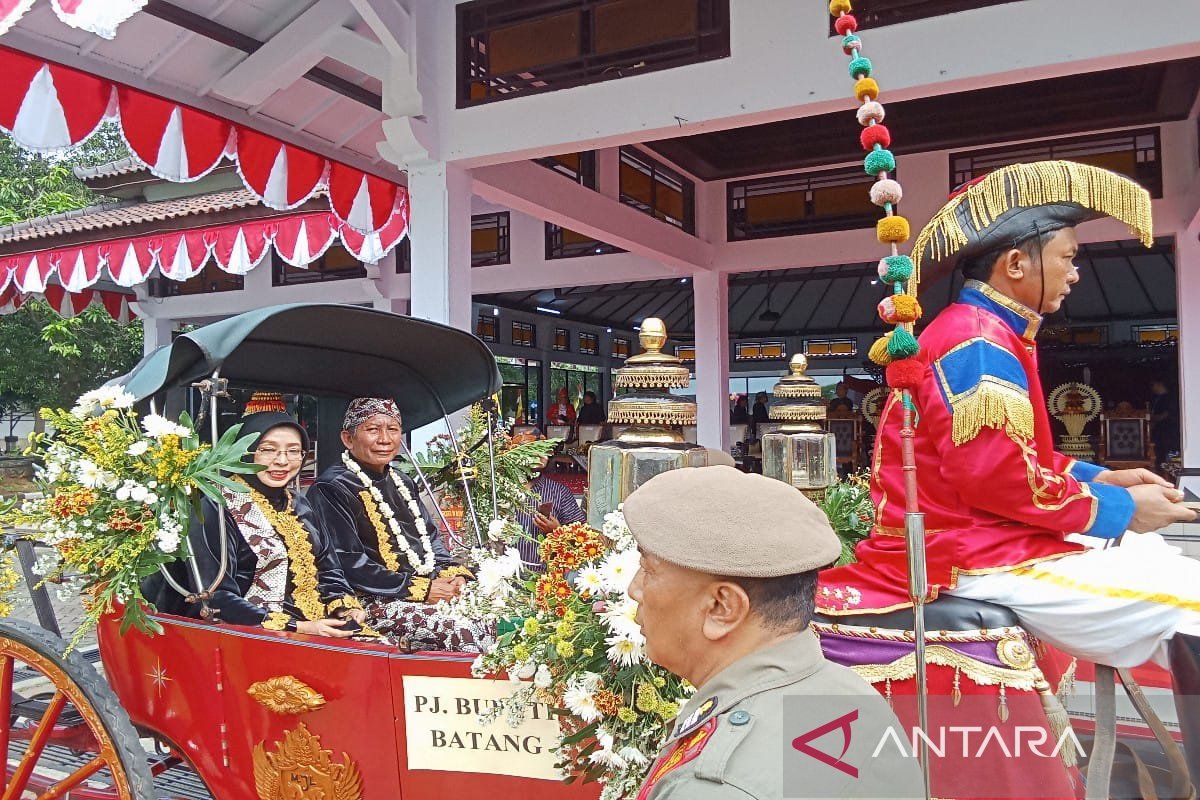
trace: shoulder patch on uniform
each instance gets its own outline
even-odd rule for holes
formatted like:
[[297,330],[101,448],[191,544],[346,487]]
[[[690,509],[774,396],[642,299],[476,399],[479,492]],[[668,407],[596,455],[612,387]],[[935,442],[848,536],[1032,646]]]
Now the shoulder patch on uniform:
[[719,702],[719,698],[716,695],[707,700],[699,707],[677,725],[675,736],[683,736],[709,717],[715,710]]
[[[646,781],[639,792],[636,800],[646,800],[657,783],[668,774],[683,765],[697,758],[711,739],[718,726],[718,720],[715,717],[684,738],[677,741],[669,753],[654,764]],[[716,706],[714,697],[712,705]]]
[[1001,345],[981,337],[964,341],[936,360],[933,365],[942,396],[952,415],[952,440],[955,445],[961,445],[974,439],[984,427],[1007,428],[1011,433],[1030,439],[1034,436],[1034,419],[1025,370],[1016,355]]

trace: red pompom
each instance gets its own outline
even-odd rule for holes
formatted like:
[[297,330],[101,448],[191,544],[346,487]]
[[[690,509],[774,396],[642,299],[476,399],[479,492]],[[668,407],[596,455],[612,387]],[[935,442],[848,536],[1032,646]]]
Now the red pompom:
[[924,373],[924,365],[918,360],[914,358],[906,358],[891,363],[886,368],[886,379],[888,386],[894,389],[915,389],[920,386]]
[[869,151],[873,150],[876,143],[883,148],[889,148],[891,143],[890,132],[886,126],[879,124],[865,126],[860,135],[860,141],[864,150]]
[[835,30],[838,34],[844,36],[857,30],[857,19],[851,14],[844,14],[835,20],[834,24]]

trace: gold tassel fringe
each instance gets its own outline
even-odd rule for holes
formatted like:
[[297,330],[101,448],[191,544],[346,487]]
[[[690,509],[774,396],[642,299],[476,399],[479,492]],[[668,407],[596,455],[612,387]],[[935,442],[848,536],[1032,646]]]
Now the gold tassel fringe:
[[1043,161],[1030,164],[1017,164],[998,169],[945,205],[917,235],[911,254],[915,269],[907,290],[909,294],[916,294],[920,279],[920,270],[926,249],[931,249],[931,258],[940,261],[967,246],[969,240],[959,221],[957,210],[966,203],[971,225],[977,232],[992,224],[1000,215],[1013,208],[1059,203],[1073,203],[1124,222],[1146,247],[1153,243],[1153,229],[1150,194],[1147,190],[1125,176],[1089,165],[1066,161]]
[[1012,433],[1031,440],[1034,436],[1034,418],[1032,406],[1028,396],[1015,389],[993,382],[986,375],[978,385],[962,398],[951,400],[952,422],[952,441],[957,446],[973,440],[984,427],[1006,428]]
[[[1040,697],[1043,708],[1046,715],[1052,739],[1055,743],[1062,741],[1064,735],[1071,727],[1069,715],[1059,698],[1051,689],[1050,685],[1043,677],[1036,683],[1035,688]],[[1077,762],[1077,755],[1076,748],[1068,742],[1061,747],[1059,753],[1064,765],[1068,768],[1076,766]]]

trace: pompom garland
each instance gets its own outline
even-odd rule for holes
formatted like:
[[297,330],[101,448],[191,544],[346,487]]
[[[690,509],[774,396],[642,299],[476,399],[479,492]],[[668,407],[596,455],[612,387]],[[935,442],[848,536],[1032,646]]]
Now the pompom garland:
[[905,255],[883,257],[879,263],[877,271],[881,279],[888,284],[908,281],[912,277],[914,270],[914,265],[910,257]]
[[872,124],[864,128],[860,135],[860,142],[864,151],[871,151],[877,145],[883,148],[888,148],[891,144],[890,132],[887,127],[881,124]]
[[906,218],[899,216],[888,216],[879,220],[877,224],[877,237],[880,242],[886,244],[897,244],[905,242],[910,238],[910,225]]
[[859,56],[852,59],[849,64],[848,68],[851,78],[856,79],[870,77],[872,70],[872,63],[869,58]]
[[892,389],[907,390],[911,391],[919,388],[924,375],[924,365],[918,360],[910,358],[893,362],[886,366],[885,377],[887,383]]
[[887,348],[889,354],[893,360],[899,360],[909,358],[916,355],[919,351],[919,344],[913,335],[903,327],[896,327],[888,339]]
[[865,100],[876,100],[879,94],[880,89],[876,79],[865,77],[857,80],[855,86],[855,96],[861,102]]
[[857,35],[849,34],[842,39],[842,43],[843,52],[848,56],[862,47],[862,40]]
[[874,124],[880,123],[884,120],[886,115],[885,108],[881,103],[874,101],[870,101],[862,104],[857,111],[856,114],[859,124],[865,127]]
[[893,358],[889,352],[888,345],[892,332],[888,332],[873,343],[868,353],[868,357],[872,362],[881,366],[886,366],[892,363]]
[[890,172],[894,170],[896,163],[894,155],[890,150],[884,149],[875,149],[868,153],[864,160],[864,169],[867,174],[872,175],[877,175],[883,172]]
[[829,13],[833,16],[837,16],[848,13],[852,10],[852,4],[850,0],[830,0],[829,5]]
[[880,179],[872,187],[870,191],[870,196],[872,203],[878,206],[883,206],[887,204],[895,205],[899,204],[903,196],[903,191],[900,183],[891,179]]
[[851,13],[845,13],[836,19],[834,25],[835,30],[839,35],[844,36],[857,31],[858,25],[856,18]]
[[916,297],[904,294],[897,294],[884,298],[878,305],[877,310],[881,320],[888,324],[895,325],[915,322],[921,317],[922,311]]

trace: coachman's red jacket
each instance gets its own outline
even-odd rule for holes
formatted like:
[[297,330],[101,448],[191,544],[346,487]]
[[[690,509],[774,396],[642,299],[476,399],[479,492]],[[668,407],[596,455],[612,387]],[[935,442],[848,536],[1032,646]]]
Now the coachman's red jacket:
[[[1084,548],[1064,538],[1073,532],[1111,539],[1124,534],[1135,508],[1131,497],[1124,488],[1089,482],[1103,469],[1056,453],[1038,370],[1035,337],[1042,318],[984,283],[969,280],[956,302],[939,314],[920,336],[921,358],[926,367],[921,385],[912,393],[917,417],[915,448],[920,509],[925,515],[928,577],[932,592],[954,588],[959,576],[999,571],[1062,556]],[[904,528],[904,480],[901,457],[902,403],[897,393],[891,394],[881,415],[871,469],[872,496],[877,508],[873,532],[855,549],[858,563],[822,572],[817,599],[818,611],[831,615],[881,612],[909,606]]]

